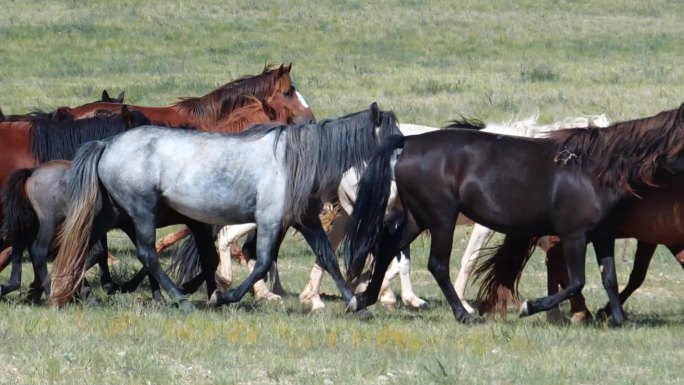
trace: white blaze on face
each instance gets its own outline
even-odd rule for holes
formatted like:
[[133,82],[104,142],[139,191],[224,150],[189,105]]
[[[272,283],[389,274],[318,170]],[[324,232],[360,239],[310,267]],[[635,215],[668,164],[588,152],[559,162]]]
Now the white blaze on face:
[[305,108],[309,108],[309,106],[308,104],[302,95],[297,91],[295,91],[296,94],[300,102]]

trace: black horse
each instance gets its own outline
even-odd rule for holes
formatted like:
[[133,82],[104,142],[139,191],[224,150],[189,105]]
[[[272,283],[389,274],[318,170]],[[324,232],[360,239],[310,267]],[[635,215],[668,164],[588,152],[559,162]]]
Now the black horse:
[[[370,162],[361,182],[347,239],[346,257],[349,279],[355,279],[362,269],[368,252],[376,254],[372,280],[365,292],[356,297],[355,310],[362,309],[376,301],[382,278],[393,255],[406,246],[424,230],[429,230],[432,238],[428,265],[458,320],[467,321],[470,317],[459,300],[449,278],[449,261],[456,218],[461,213],[481,224],[508,235],[506,247],[509,256],[528,253],[536,237],[554,234],[562,239],[571,283],[558,294],[522,303],[520,314],[526,316],[551,308],[581,291],[585,282],[584,263],[587,241],[593,242],[601,269],[603,284],[608,293],[614,324],[619,325],[626,319],[618,297],[614,263],[615,209],[633,196],[635,187],[651,184],[656,171],[684,169],[681,157],[684,146],[684,104],[678,109],[663,112],[653,117],[621,123],[602,129],[588,128],[557,131],[542,139],[517,138],[468,130],[446,130],[408,137],[392,137],[386,140]],[[392,213],[383,223],[383,218],[392,174],[395,178],[404,211]]]

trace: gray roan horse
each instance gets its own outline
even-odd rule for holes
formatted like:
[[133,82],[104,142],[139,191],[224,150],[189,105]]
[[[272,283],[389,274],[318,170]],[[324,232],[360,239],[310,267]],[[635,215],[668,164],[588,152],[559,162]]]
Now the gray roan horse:
[[381,111],[374,102],[369,109],[334,120],[299,126],[264,124],[235,135],[200,132],[176,131],[153,127],[144,127],[103,141],[91,142],[80,149],[67,176],[70,206],[60,238],[60,249],[53,268],[51,304],[62,305],[70,298],[83,278],[85,261],[90,245],[116,222],[130,221],[139,259],[175,301],[186,310],[193,307],[160,267],[155,249],[155,228],[176,223],[187,223],[200,248],[200,259],[209,292],[215,287],[213,277],[218,261],[209,224],[225,225],[257,222],[257,261],[254,270],[242,284],[228,292],[213,292],[211,304],[238,302],[258,279],[262,278],[275,258],[286,231],[291,225],[301,232],[323,266],[332,275],[347,305],[353,296],[341,274],[336,258],[318,217],[323,201],[335,195],[343,173],[353,167],[361,169],[384,138],[392,134],[400,134],[394,113]]

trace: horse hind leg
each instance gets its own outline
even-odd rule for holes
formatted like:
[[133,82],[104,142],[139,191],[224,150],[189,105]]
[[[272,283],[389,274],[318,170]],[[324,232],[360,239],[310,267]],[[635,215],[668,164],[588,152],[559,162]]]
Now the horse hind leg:
[[168,293],[171,301],[176,303],[186,312],[194,310],[194,306],[190,303],[179,288],[175,285],[162,268],[160,264],[155,245],[156,231],[154,214],[142,207],[134,208],[134,212],[130,214],[135,231],[135,235],[137,251],[137,256],[152,277],[156,279],[164,290]]
[[207,294],[208,298],[213,294],[216,289],[215,273],[219,263],[219,257],[214,246],[214,241],[211,226],[198,222],[192,222],[188,223],[188,227],[192,233],[198,249],[203,278],[206,284]]
[[[320,296],[321,285],[324,274],[324,270],[320,262],[317,258],[311,271],[309,281],[304,289],[299,296],[301,302],[311,302],[313,311],[321,310],[325,308],[325,304],[322,300]],[[337,249],[344,236],[344,231],[349,221],[349,216],[344,210],[340,210],[334,219],[330,228],[328,235],[333,250]],[[343,200],[341,199],[341,205]]]
[[410,248],[406,247],[400,254],[397,262],[401,286],[401,297],[404,304],[414,309],[424,309],[428,307],[429,303],[417,296],[413,290],[410,274],[411,263],[410,262]]
[[9,281],[7,285],[0,285],[0,296],[4,296],[21,288],[22,261],[22,256],[23,252],[26,248],[25,242],[17,240],[12,247],[9,255],[9,259],[11,262],[11,272]]
[[475,310],[471,307],[465,299],[465,293],[468,281],[470,276],[474,270],[481,251],[489,242],[495,233],[494,231],[479,224],[475,224],[472,231],[469,241],[461,261],[461,266],[457,278],[454,283],[455,290],[463,306],[470,314],[474,314]]
[[[253,231],[248,234],[242,249],[244,255],[247,260],[247,266],[250,272],[253,272],[256,265],[257,243],[258,234]],[[251,291],[255,299],[259,300],[278,301],[282,300],[282,297],[270,291],[265,280],[266,276],[257,279],[251,289]],[[268,269],[269,273],[273,271],[275,263],[275,257]]]

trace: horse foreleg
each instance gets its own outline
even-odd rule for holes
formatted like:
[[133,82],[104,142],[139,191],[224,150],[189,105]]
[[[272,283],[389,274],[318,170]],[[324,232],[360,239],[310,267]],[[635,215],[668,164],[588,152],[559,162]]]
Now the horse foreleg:
[[219,257],[220,261],[214,277],[217,285],[221,291],[227,291],[232,284],[233,280],[231,252],[231,245],[244,235],[252,231],[256,228],[256,224],[253,223],[247,224],[224,226],[218,234]]
[[393,210],[385,219],[385,223],[379,239],[378,255],[375,256],[375,262],[370,281],[366,289],[363,293],[358,294],[352,304],[355,305],[352,309],[358,311],[364,309],[377,301],[381,286],[388,267],[392,260],[400,250],[408,245],[419,235],[421,231],[413,220],[407,219],[403,211],[399,210]]
[[173,233],[168,234],[159,240],[156,244],[156,252],[160,253],[174,244],[180,240],[188,236],[191,232],[189,228],[185,227]]
[[598,264],[601,272],[602,282],[608,296],[612,317],[612,323],[617,326],[621,325],[626,319],[622,306],[618,292],[618,285],[614,261],[615,247],[615,237],[599,238],[593,241],[595,251]]
[[469,241],[461,261],[461,267],[454,285],[457,294],[463,306],[471,315],[476,311],[469,305],[465,299],[465,293],[468,281],[470,276],[474,270],[481,251],[491,239],[496,232],[479,224],[475,224],[472,231]]
[[250,242],[256,253],[256,261],[250,275],[237,287],[227,292],[223,292],[218,290],[213,293],[209,301],[209,305],[220,305],[229,303],[238,302],[255,284],[259,280],[263,280],[278,251],[285,232],[279,219],[273,223],[257,223],[257,229],[258,233],[255,239],[249,239],[245,246],[246,248]]
[[[620,292],[619,297],[621,303],[623,304],[631,295],[635,291],[642,285],[645,279],[648,268],[657,247],[657,245],[638,241],[634,259],[633,267],[629,277],[628,282],[624,289]],[[609,304],[606,304],[603,308],[599,310],[598,316],[602,318],[606,318],[611,315],[611,309]],[[678,249],[675,247],[671,248],[668,246],[673,255],[676,255]]]
[[[312,311],[324,309],[325,305],[320,296],[320,291],[322,279],[324,275],[324,271],[319,260],[317,258],[311,270],[309,282],[299,296],[300,302],[306,302],[310,301],[312,304]],[[340,210],[332,222],[328,235],[332,248],[336,250],[343,238],[345,229],[350,219],[345,210]],[[342,199],[342,195],[340,195],[340,203],[343,208],[350,203],[341,203],[346,201]]]

